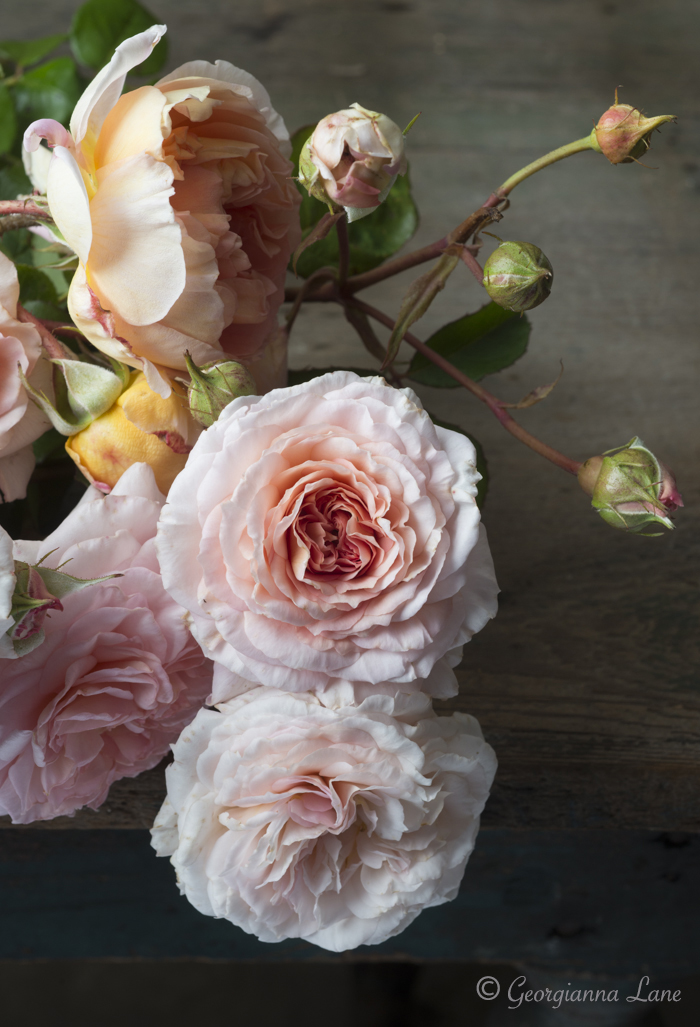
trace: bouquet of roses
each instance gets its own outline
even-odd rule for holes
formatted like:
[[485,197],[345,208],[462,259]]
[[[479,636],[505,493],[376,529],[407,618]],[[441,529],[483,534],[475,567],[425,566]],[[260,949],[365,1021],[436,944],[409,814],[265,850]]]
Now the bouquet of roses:
[[[430,700],[455,695],[462,647],[496,612],[497,585],[480,513],[486,482],[483,452],[461,427],[432,419],[406,381],[468,390],[488,405],[511,434],[578,479],[607,523],[631,532],[661,523],[682,503],[671,474],[639,440],[579,464],[529,434],[477,379],[511,365],[526,349],[530,329],[523,312],[547,299],[554,271],[544,254],[530,242],[500,241],[482,268],[478,261],[486,228],[501,220],[513,187],[548,164],[589,148],[620,164],[638,157],[661,122],[617,101],[588,135],[517,172],[443,239],[396,257],[415,229],[416,213],[408,184],[404,133],[386,116],[353,104],[290,137],[262,84],[226,61],[194,61],[151,83],[123,91],[128,73],[160,70],[164,32],[137,3],[123,0],[144,30],[126,39],[96,36],[95,0],[77,14],[70,42],[81,64],[98,70],[79,96],[77,66],[65,56],[38,66],[45,78],[62,66],[64,108],[37,112],[25,101],[31,69],[65,39],[1,44],[0,135],[6,141],[0,207],[0,481],[6,530],[0,528],[0,812],[21,825],[101,806],[112,783],[156,766],[172,748],[165,801],[153,829],[153,846],[174,863],[181,892],[204,914],[225,918],[267,942],[296,936],[335,951],[384,940],[404,929],[422,910],[455,897],[496,769],[495,755],[470,715],[437,716]],[[375,362],[369,369],[327,368],[287,374],[287,341],[304,302],[338,302]],[[456,270],[466,266],[489,296],[484,305],[422,342],[409,331]],[[435,264],[412,284],[395,318],[358,299],[361,289],[430,260]],[[552,391],[540,385],[516,407],[529,407]],[[304,280],[284,291],[288,269]],[[291,304],[283,327],[277,318],[283,301]],[[408,363],[400,350],[404,341],[416,352]],[[372,323],[390,330],[384,344]]]

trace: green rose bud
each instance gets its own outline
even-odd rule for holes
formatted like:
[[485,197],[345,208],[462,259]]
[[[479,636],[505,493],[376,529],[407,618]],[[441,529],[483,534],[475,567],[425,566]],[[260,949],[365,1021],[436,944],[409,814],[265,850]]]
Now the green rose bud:
[[591,141],[595,150],[604,154],[612,164],[629,163],[644,155],[650,144],[649,140],[653,131],[665,123],[677,120],[674,116],[659,116],[651,118],[645,118],[639,110],[629,105],[617,103],[617,91],[615,102],[602,116],[592,132]]
[[44,567],[40,564],[30,565],[21,561],[14,561],[14,571],[15,583],[10,615],[15,624],[8,634],[17,656],[25,656],[44,641],[43,622],[50,611],[63,611],[63,606],[60,600],[73,593],[91,585],[105,582],[123,574],[115,573],[92,579],[79,579],[59,570]]
[[190,354],[186,352],[185,359],[191,379],[188,389],[188,399],[191,413],[194,419],[206,428],[212,425],[226,406],[238,397],[258,394],[255,381],[246,367],[232,360],[209,363],[198,368],[192,360]]
[[501,307],[519,312],[534,308],[543,302],[550,293],[553,276],[552,264],[538,247],[529,243],[518,241],[508,241],[501,244],[489,257],[484,266],[483,284],[491,299]]
[[579,482],[586,493],[592,497],[592,505],[606,522],[616,528],[634,533],[657,534],[643,531],[645,527],[658,523],[669,529],[675,527],[668,516],[684,504],[672,474],[636,436],[626,445],[591,458],[582,465],[578,475]]

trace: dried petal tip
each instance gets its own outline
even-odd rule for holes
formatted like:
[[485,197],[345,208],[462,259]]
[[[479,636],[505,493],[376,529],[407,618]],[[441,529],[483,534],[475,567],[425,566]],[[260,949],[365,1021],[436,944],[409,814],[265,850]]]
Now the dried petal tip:
[[188,399],[192,416],[197,422],[206,428],[211,426],[218,418],[222,410],[235,399],[242,396],[255,395],[257,391],[254,379],[245,366],[234,361],[214,362],[198,367],[194,364],[189,353],[184,354],[191,381],[188,390]]
[[616,101],[601,117],[591,134],[591,141],[595,150],[604,154],[612,164],[629,163],[644,155],[650,144],[649,140],[652,132],[666,122],[676,121],[676,116],[669,115],[647,118],[637,109],[629,105],[617,103],[617,94]]
[[534,308],[540,304],[549,296],[553,278],[553,268],[548,259],[538,247],[529,243],[517,241],[508,241],[501,244],[489,257],[484,266],[483,284],[491,299],[501,307],[519,312]]
[[592,505],[606,522],[612,526],[632,533],[659,534],[641,530],[655,523],[661,524],[670,529],[674,527],[669,515],[682,506],[683,502],[672,474],[636,436],[625,446],[591,458],[582,465],[577,478],[582,488],[592,499]]

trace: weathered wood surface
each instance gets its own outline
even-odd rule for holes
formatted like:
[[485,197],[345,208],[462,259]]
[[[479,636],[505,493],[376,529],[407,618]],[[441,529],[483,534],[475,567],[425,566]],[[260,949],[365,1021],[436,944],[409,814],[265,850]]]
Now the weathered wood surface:
[[[485,515],[503,594],[500,616],[467,648],[458,707],[477,715],[500,760],[500,771],[483,824],[500,827],[592,828],[613,827],[700,831],[700,711],[698,623],[698,462],[697,229],[700,210],[697,63],[694,58],[700,9],[682,0],[626,4],[501,0],[479,6],[451,0],[380,3],[369,0],[279,0],[275,5],[208,0],[207,15],[191,0],[151,0],[150,7],[170,25],[172,64],[197,56],[228,59],[260,76],[292,128],[355,100],[406,123],[420,108],[423,112],[409,139],[414,188],[423,216],[417,246],[437,237],[477,206],[507,175],[547,150],[585,133],[624,82],[623,97],[653,113],[678,113],[680,122],[657,135],[649,161],[658,171],[636,166],[610,167],[602,157],[587,153],[549,169],[518,188],[498,234],[539,243],[555,266],[552,298],[534,312],[530,352],[515,368],[489,384],[513,401],[554,376],[563,357],[566,375],[547,401],[518,415],[529,428],[574,457],[584,458],[640,434],[676,471],[687,502],[674,537],[626,538],[597,521],[574,482],[508,437],[477,402],[459,391],[421,390],[428,407],[468,428],[484,442],[492,475]],[[291,359],[294,366],[369,363],[338,311],[326,306],[304,310],[297,324]],[[162,772],[115,784],[103,811],[54,822],[53,827],[147,827],[163,796]],[[455,276],[417,330],[424,338],[443,322],[479,305],[483,297],[467,273]],[[6,37],[61,30],[75,5],[37,0],[28,27],[26,8],[7,11]],[[372,301],[395,312],[408,279],[371,290]]]

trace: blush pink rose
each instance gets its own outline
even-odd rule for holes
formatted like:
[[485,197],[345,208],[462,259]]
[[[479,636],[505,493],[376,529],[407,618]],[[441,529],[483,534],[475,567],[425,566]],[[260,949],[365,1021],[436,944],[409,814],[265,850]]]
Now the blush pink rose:
[[396,390],[379,378],[363,379],[350,372],[335,372],[263,397],[242,397],[230,404],[195,444],[186,466],[173,485],[161,517],[157,543],[164,584],[178,602],[191,612],[193,631],[208,655],[245,681],[302,691],[325,687],[330,679],[401,685],[427,678],[435,664],[465,642],[496,613],[497,582],[475,499],[478,476],[473,445],[463,435],[434,426],[411,389]]
[[[69,291],[68,306],[75,323],[99,350],[144,372],[151,388],[167,398],[173,374],[184,371],[186,349],[198,365],[220,358],[223,351],[253,364],[267,345],[274,345],[287,262],[299,239],[299,195],[293,180],[289,136],[264,87],[251,75],[226,62],[190,61],[156,83],[121,94],[127,73],[147,57],[165,31],[165,26],[155,26],[119,44],[113,57],[88,86],[72,114],[69,132],[49,118],[34,122],[24,134],[30,172],[37,183],[45,179],[50,213],[80,262]],[[47,174],[42,137],[54,148]]]
[[34,325],[16,321],[19,287],[17,273],[13,262],[0,252],[0,503],[12,501],[26,496],[26,488],[35,464],[31,443],[51,427],[49,419],[29,398],[20,378],[20,368],[33,387],[52,395],[50,363],[43,357],[40,337]]
[[359,705],[327,704],[309,692],[293,695],[269,688],[258,688],[216,710],[202,709],[173,748],[175,762],[166,769],[168,796],[151,832],[157,854],[171,857],[181,891],[201,913],[226,919],[267,943],[298,937],[335,952],[384,941],[406,928],[422,910],[454,899],[477,835],[479,819],[496,771],[496,758],[473,717],[458,713],[446,718],[435,716],[425,695],[372,696]]
[[0,814],[9,814],[15,823],[26,823],[72,813],[84,805],[96,809],[106,798],[110,785],[121,777],[132,777],[156,765],[206,698],[211,688],[211,667],[185,625],[184,612],[162,588],[153,539],[162,501],[149,466],[139,463],[130,467],[107,498],[92,488],[59,528],[43,542],[15,542],[15,558],[34,563],[46,556],[45,564],[86,579],[118,571],[122,576],[62,598],[63,612],[54,612],[44,620],[45,641],[30,653],[15,660],[0,659]]

